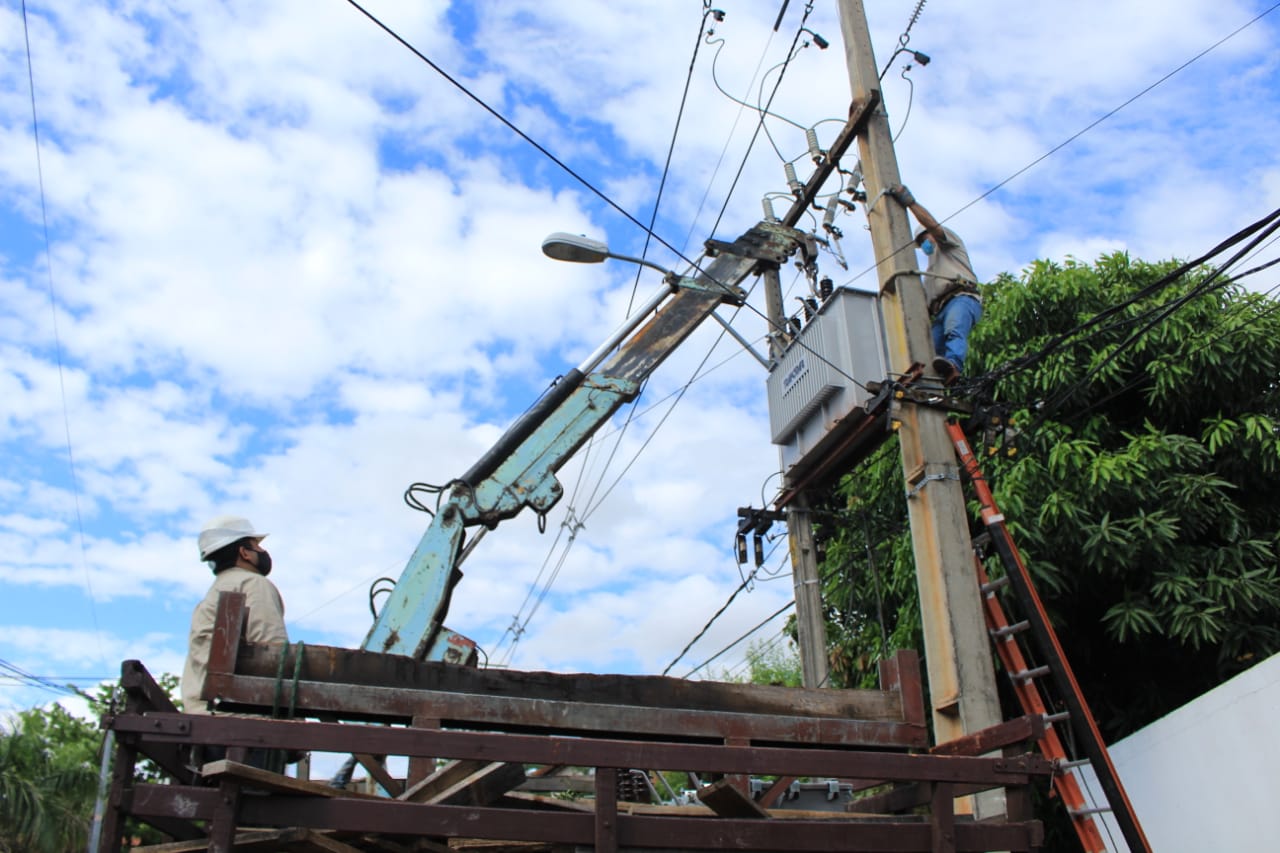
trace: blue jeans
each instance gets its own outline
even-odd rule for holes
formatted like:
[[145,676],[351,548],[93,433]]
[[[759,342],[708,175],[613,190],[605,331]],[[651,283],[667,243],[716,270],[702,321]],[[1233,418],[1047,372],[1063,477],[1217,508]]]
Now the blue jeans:
[[932,327],[933,346],[937,355],[947,359],[962,371],[968,348],[967,337],[982,315],[982,305],[980,300],[973,296],[961,294],[950,299],[934,319]]

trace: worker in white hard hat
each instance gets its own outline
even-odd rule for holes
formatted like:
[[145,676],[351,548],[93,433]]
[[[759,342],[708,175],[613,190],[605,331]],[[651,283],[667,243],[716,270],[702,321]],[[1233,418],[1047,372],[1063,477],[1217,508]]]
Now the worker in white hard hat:
[[272,568],[271,555],[260,545],[267,534],[257,531],[246,518],[235,516],[219,516],[205,524],[198,537],[200,559],[207,561],[215,576],[213,584],[193,613],[189,638],[189,648],[181,682],[181,692],[184,712],[196,714],[210,714],[209,703],[200,697],[206,675],[214,623],[219,597],[222,592],[240,592],[245,595],[248,615],[244,641],[253,644],[285,644],[289,642],[284,622],[284,606],[277,588],[267,577]]
[[968,335],[982,316],[982,305],[977,281],[964,243],[954,231],[941,225],[913,196],[905,186],[898,185],[885,191],[910,211],[921,226],[915,236],[915,244],[927,257],[927,266],[922,277],[929,312],[932,319],[932,336],[935,353],[932,366],[944,383],[950,385],[961,377],[968,349]]

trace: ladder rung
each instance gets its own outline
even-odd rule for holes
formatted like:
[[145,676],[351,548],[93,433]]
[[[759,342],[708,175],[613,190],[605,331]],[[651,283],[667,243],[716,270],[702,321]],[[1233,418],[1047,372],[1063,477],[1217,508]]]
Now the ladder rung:
[[1010,583],[1008,576],[1003,576],[981,585],[981,590],[983,594],[989,595],[1001,589]]
[[1050,674],[1050,668],[1046,665],[1030,669],[1024,670],[1020,672],[1012,674],[1011,679],[1024,681]]
[[1042,715],[1045,722],[1049,724],[1053,724],[1059,722],[1066,722],[1070,717],[1070,713],[1065,711],[1051,714]]
[[1025,620],[1011,625],[1007,625],[990,631],[991,636],[996,639],[1001,639],[1028,630],[1030,626],[1029,621]]
[[1108,806],[1098,806],[1098,807],[1075,809],[1068,809],[1069,813],[1072,817],[1079,817],[1102,813],[1112,812],[1112,809]]

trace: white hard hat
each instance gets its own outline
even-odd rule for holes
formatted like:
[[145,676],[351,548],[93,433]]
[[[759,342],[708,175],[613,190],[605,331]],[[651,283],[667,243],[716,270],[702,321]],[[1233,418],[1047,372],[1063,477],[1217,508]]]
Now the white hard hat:
[[264,539],[268,534],[256,531],[248,519],[237,516],[223,515],[206,522],[199,534],[198,541],[201,559],[207,560],[215,552],[228,545],[245,538]]

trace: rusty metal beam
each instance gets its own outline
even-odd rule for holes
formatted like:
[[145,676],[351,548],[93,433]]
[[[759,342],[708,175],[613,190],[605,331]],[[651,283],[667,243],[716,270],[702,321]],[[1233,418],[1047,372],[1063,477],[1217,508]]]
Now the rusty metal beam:
[[[798,742],[851,746],[918,747],[927,745],[927,730],[921,724],[812,717],[785,716],[540,700],[508,695],[488,695],[301,681],[296,689],[298,715],[333,713],[348,719],[404,723],[428,709],[446,725],[524,731],[714,740],[729,735],[761,742],[779,743]],[[223,695],[235,695],[248,709],[269,706],[275,693],[275,679],[210,673],[205,687]]]
[[[293,797],[249,797],[241,802],[241,818],[246,825],[320,827],[353,832],[372,831],[404,835],[553,842],[593,846],[598,840],[595,814],[563,813],[475,807],[442,806],[386,800],[329,800]],[[619,814],[616,818],[618,847],[815,851],[862,849],[910,851],[932,849],[936,830],[930,822],[908,819],[862,822],[849,820],[829,821],[678,818]],[[1032,850],[1043,841],[1043,829],[1037,821],[986,824],[958,820],[949,827],[955,851]],[[195,819],[211,819],[218,808],[218,791],[210,789],[140,785],[134,807],[138,815],[184,813]]]
[[595,783],[595,822],[594,845],[596,853],[618,853],[618,821],[617,798],[618,772],[616,768],[597,768]]
[[[308,646],[304,651],[301,670],[305,681],[488,695],[514,696],[529,699],[700,710],[878,720],[901,719],[901,701],[886,697],[883,690],[811,689],[687,680],[672,677],[526,672],[476,668],[436,662],[420,662],[407,657],[320,646]],[[246,645],[242,648],[233,669],[210,666],[210,671],[276,679],[279,662],[279,647]],[[244,700],[232,692],[223,698]]]
[[456,731],[180,714],[150,714],[145,717],[124,715],[110,719],[110,727],[122,734],[144,734],[150,740],[183,743],[213,743],[232,747],[293,749],[397,755],[431,755],[449,758],[579,766],[677,770],[730,774],[739,773],[973,783],[990,785],[1025,784],[1034,776],[1049,774],[1051,767],[1044,759],[1033,755],[994,759],[803,747],[740,746]]
[[935,746],[929,751],[933,755],[981,755],[1016,744],[1037,741],[1045,734],[1046,724],[1042,716],[1028,715],[1011,720]]
[[698,790],[697,795],[699,801],[708,807],[720,817],[760,819],[769,819],[769,813],[748,794],[742,791],[727,779],[722,779]]

